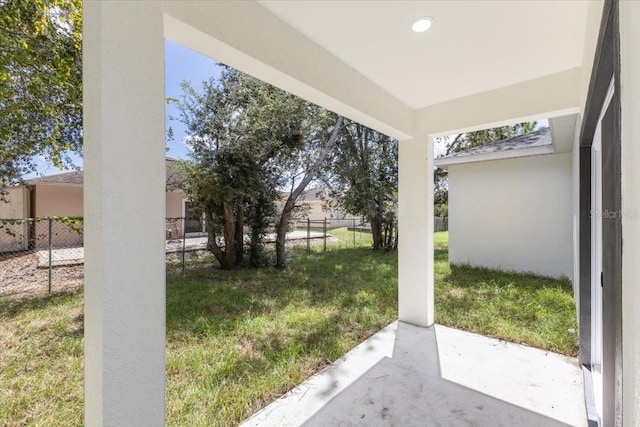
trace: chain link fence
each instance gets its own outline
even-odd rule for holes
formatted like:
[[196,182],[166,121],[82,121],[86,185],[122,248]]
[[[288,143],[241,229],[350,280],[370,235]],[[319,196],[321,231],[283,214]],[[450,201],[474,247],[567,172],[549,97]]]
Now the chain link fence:
[[[292,220],[287,235],[287,247],[290,252],[302,247],[309,253],[313,250],[325,251],[339,248],[341,249],[362,246],[371,246],[372,242],[370,226],[360,218],[349,218],[339,219],[329,218],[309,220],[305,219]],[[167,218],[166,227],[167,270],[172,271],[183,271],[190,266],[217,263],[207,248],[208,235],[201,217],[193,218]],[[271,250],[275,249],[276,231],[275,221],[267,230],[264,240],[265,247]],[[250,242],[249,234],[250,230],[245,227],[244,232],[244,241],[247,246]],[[221,238],[217,243],[224,244]]]
[[[84,275],[84,238],[82,217],[48,217],[40,218],[0,219],[0,296],[25,296],[82,288]],[[287,248],[292,251],[301,248],[320,251],[372,245],[370,226],[359,218],[332,219],[326,218],[321,220],[298,220],[293,222],[287,234]],[[207,248],[208,235],[202,217],[177,217],[166,219],[165,244],[168,271],[183,271],[191,265],[217,264]],[[275,226],[271,226],[265,238],[266,248],[275,248]],[[248,228],[245,232],[245,242],[249,243]]]
[[64,289],[82,287],[84,254],[83,241],[83,217],[50,217],[42,218],[0,219],[0,296],[15,295],[58,291]]
[[313,219],[306,219],[298,220],[296,226],[296,231],[305,233],[301,236],[295,236],[299,239],[305,242],[308,254],[313,246],[322,245],[322,250],[325,251],[336,248],[344,248],[371,245],[373,242],[371,235],[371,227],[363,218],[347,218],[337,219],[333,218]]

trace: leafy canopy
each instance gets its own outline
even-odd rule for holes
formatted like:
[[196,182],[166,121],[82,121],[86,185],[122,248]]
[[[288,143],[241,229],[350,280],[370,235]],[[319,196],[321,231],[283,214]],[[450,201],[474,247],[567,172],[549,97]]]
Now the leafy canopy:
[[58,167],[72,167],[69,152],[81,153],[82,145],[82,60],[81,56],[82,26],[81,0],[0,0],[0,192],[5,186],[19,182],[21,175],[36,170],[33,156],[41,155]]
[[348,120],[334,149],[330,156],[330,163],[325,172],[325,180],[331,188],[330,193],[335,204],[348,213],[366,218],[372,229],[374,249],[390,248],[391,242],[384,243],[383,232],[386,224],[392,224],[397,201],[398,171],[398,142],[387,136],[355,122]]
[[188,83],[183,83],[183,98],[179,103],[180,119],[187,127],[190,135],[186,141],[191,150],[191,162],[181,162],[180,167],[185,179],[184,187],[189,197],[206,215],[209,228],[209,247],[224,268],[232,268],[243,261],[243,227],[248,226],[250,230],[250,265],[257,266],[263,264],[261,253],[262,241],[266,229],[276,214],[277,187],[281,180],[282,164],[288,164],[287,159],[306,145],[302,135],[307,132],[309,105],[301,99],[231,68],[220,65],[223,69],[219,79],[213,78],[203,83],[203,91],[197,91]]

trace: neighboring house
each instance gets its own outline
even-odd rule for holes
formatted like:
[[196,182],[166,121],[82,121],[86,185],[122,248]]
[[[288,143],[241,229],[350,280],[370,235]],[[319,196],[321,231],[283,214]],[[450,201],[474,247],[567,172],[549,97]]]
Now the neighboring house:
[[[30,208],[28,217],[69,216],[83,216],[83,194],[84,176],[83,171],[74,171],[35,178],[26,180],[24,186],[30,193]],[[166,218],[175,218],[183,216],[183,209],[184,193],[179,188],[181,180],[174,167],[175,159],[166,157],[166,166],[167,187],[166,196]]]
[[528,272],[551,277],[573,277],[572,168],[571,150],[577,115],[549,119],[550,128],[543,128],[527,134],[435,159],[434,165],[448,170],[449,208],[449,261],[453,264],[466,264],[509,271]]
[[[83,216],[84,185],[84,178],[83,171],[72,171],[25,180],[24,184],[10,188],[7,198],[9,203],[0,203],[0,219],[32,218],[53,217],[57,216],[64,217]],[[189,207],[182,190],[180,190],[181,178],[174,168],[175,159],[166,158],[166,168],[167,184],[166,199],[167,237],[175,237],[182,234],[182,217],[189,213]],[[62,247],[83,246],[83,235],[63,227],[57,227],[53,237],[53,244],[57,247]],[[35,248],[41,248],[48,245],[48,224],[41,220],[32,228],[22,225],[21,232],[30,233],[29,239],[13,239],[22,242],[29,240],[35,243]],[[13,249],[2,247],[0,251],[29,249],[24,243]]]
[[[297,205],[301,207],[301,211],[297,218],[299,220],[306,220],[307,218],[312,221],[322,221],[326,218],[327,220],[332,219],[343,219],[345,216],[343,212],[336,207],[328,207],[332,200],[329,191],[326,187],[314,187],[306,190],[297,200]],[[281,192],[281,204],[285,203],[289,193],[285,192]]]
[[[29,245],[31,227],[29,223],[21,223],[0,221],[0,253],[22,251],[28,249]],[[5,201],[0,200],[0,220],[7,219],[23,218],[27,217],[30,211],[30,202],[29,193],[24,186],[6,188]]]

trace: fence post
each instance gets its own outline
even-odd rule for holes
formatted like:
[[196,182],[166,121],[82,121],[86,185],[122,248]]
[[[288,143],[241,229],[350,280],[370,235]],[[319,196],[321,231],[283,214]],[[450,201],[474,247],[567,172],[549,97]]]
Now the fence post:
[[51,294],[52,292],[52,219],[50,216],[48,219],[48,293]]
[[327,246],[327,219],[325,216],[323,224],[323,252],[326,252]]
[[353,241],[354,249],[356,246],[356,233],[355,216],[352,220],[353,226]]
[[186,242],[186,217],[183,217],[182,220],[183,235],[182,236],[183,243],[182,252],[182,273],[186,272],[185,271],[185,262]]
[[307,218],[307,251],[309,255],[311,251],[310,248],[310,218]]

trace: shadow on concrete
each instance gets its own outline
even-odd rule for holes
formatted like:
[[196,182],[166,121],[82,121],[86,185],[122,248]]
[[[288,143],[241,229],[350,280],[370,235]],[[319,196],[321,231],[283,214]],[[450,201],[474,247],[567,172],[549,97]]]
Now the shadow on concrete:
[[306,422],[304,426],[463,426],[564,426],[568,425],[538,413],[528,410],[442,378],[441,374],[435,328],[428,328],[420,333],[422,340],[404,339],[413,332],[411,326],[399,323],[393,357],[383,359],[368,371],[358,380],[332,399]]
[[[548,426],[553,427],[586,425],[580,371],[575,359],[440,326],[422,328],[398,322],[384,329],[377,341],[365,342],[338,362],[267,407],[245,422],[246,426],[418,426]],[[349,370],[357,370],[362,368],[357,376],[349,378]]]

